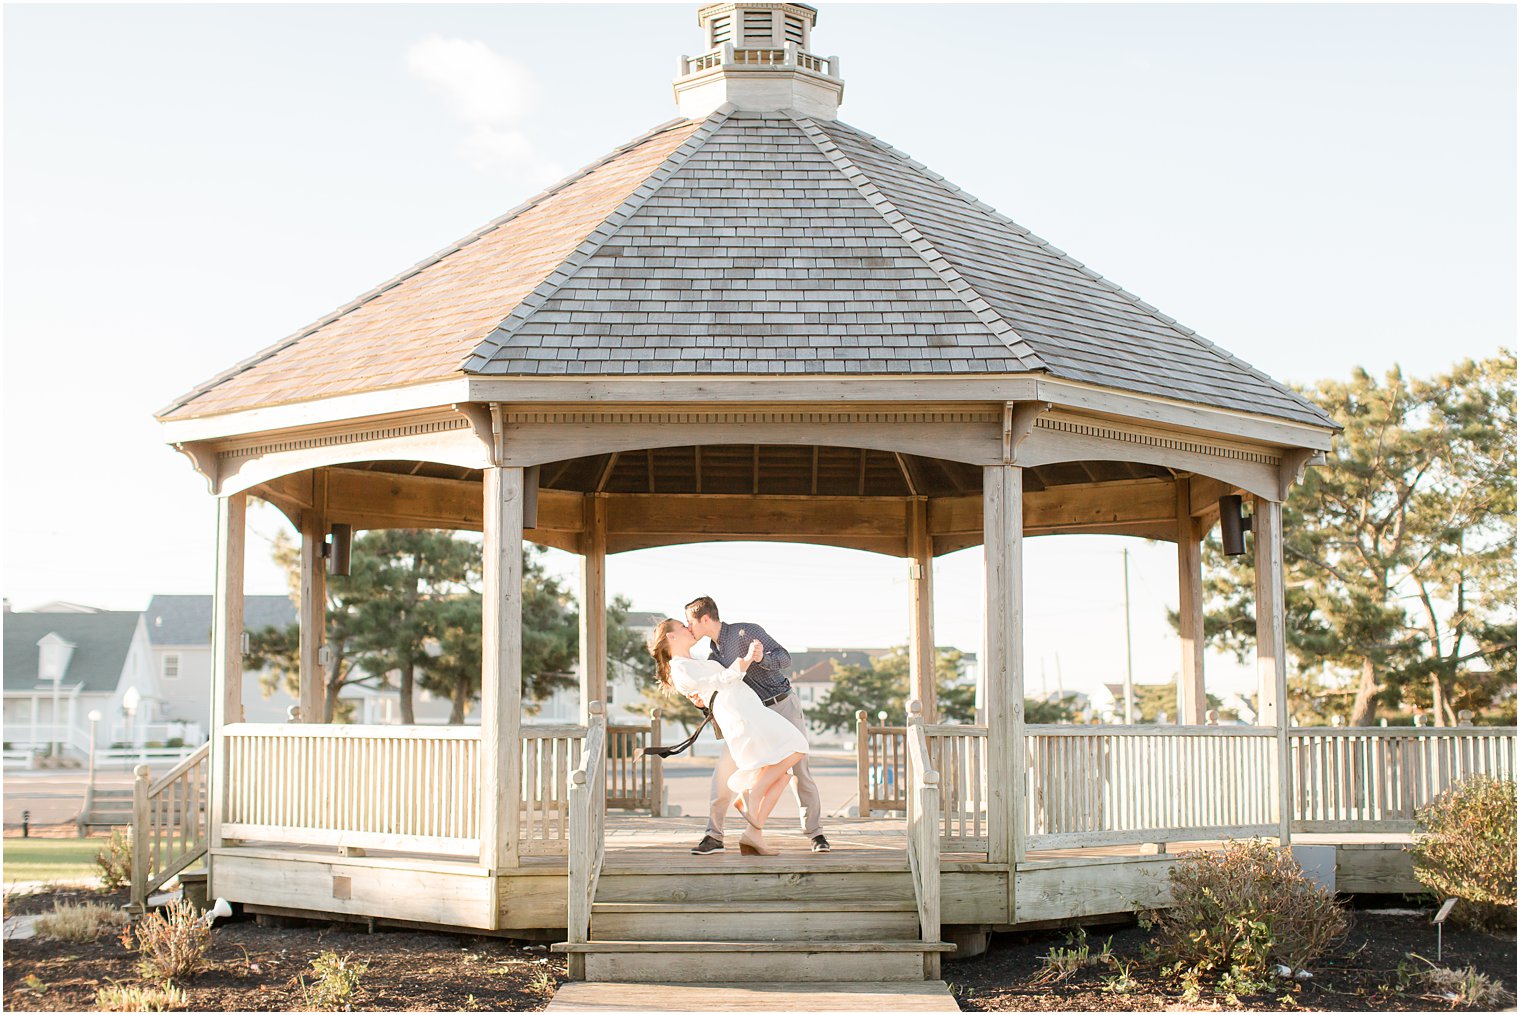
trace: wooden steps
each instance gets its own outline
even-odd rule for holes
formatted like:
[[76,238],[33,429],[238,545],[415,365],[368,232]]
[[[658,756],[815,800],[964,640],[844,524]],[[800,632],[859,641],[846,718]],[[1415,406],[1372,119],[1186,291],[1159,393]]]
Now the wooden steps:
[[581,944],[555,944],[554,950],[584,956],[587,981],[652,982],[883,982],[924,980],[924,953],[954,951],[953,943],[897,940],[807,941],[731,941],[651,940],[629,941],[595,940]]
[[766,941],[917,940],[919,931],[916,908],[913,902],[805,901],[770,901],[711,903],[596,903],[592,910],[592,939],[635,941],[665,939],[677,930],[684,939],[695,941]]
[[588,942],[554,945],[555,950],[572,956],[572,970],[582,971],[586,980],[634,983],[798,983],[831,982],[876,983],[922,981],[940,953],[955,950],[952,944],[922,941],[911,874],[901,869],[820,867],[804,859],[768,858],[737,870],[729,866],[698,871],[619,868],[610,861],[603,872],[591,910]]

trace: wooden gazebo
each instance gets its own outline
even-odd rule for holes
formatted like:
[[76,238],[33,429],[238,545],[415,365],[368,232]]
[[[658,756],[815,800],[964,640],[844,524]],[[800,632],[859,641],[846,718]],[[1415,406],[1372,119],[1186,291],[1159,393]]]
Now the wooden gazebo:
[[[271,913],[313,913],[555,936],[590,978],[738,979],[775,974],[780,952],[793,978],[876,979],[934,974],[944,926],[974,930],[1123,909],[1160,898],[1166,842],[1350,828],[1395,829],[1439,780],[1327,796],[1312,774],[1295,777],[1285,699],[1281,501],[1337,430],[1319,408],[1119,288],[885,143],[834,118],[842,91],[838,60],[810,53],[814,9],[794,3],[725,3],[700,9],[705,45],[675,82],[681,113],[437,254],[186,394],[158,413],[167,439],[204,475],[217,502],[216,690],[208,766],[211,893]],[[659,844],[672,819],[604,818],[605,554],[643,547],[731,539],[821,543],[905,557],[911,578],[913,690],[922,710],[895,736],[911,770],[899,800],[908,815],[840,831],[833,855],[705,863]],[[322,725],[323,538],[338,522],[358,528],[437,527],[483,531],[485,558],[483,687],[478,728]],[[1161,728],[1024,726],[1022,540],[1059,533],[1116,533],[1176,541],[1182,593],[1181,725]],[[302,532],[301,720],[280,726],[242,723],[241,601],[246,498],[275,504]],[[1244,496],[1254,520],[1262,726],[1204,726],[1199,545],[1229,494]],[[523,539],[583,554],[583,722],[573,727],[525,727],[520,706],[520,580]],[[932,559],[980,543],[986,556],[985,726],[939,725],[933,700]],[[1318,763],[1384,749],[1368,738],[1310,744]],[[713,902],[754,901],[744,928],[719,921]],[[154,839],[152,868],[161,877],[187,850]],[[647,822],[639,851],[619,853],[613,832]],[[708,944],[647,940],[677,921]],[[194,766],[150,788],[153,802],[204,769]],[[818,927],[787,943],[765,929]]]

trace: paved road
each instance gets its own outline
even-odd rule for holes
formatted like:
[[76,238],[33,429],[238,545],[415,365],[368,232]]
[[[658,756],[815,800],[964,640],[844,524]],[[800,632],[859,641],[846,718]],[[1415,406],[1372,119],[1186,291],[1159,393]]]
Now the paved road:
[[[39,826],[72,822],[77,816],[82,805],[87,776],[82,769],[37,771],[5,771],[4,776],[3,822],[6,828],[20,827],[23,810],[30,810],[32,825]],[[96,785],[101,788],[130,788],[134,778],[129,770],[103,770],[96,774]]]

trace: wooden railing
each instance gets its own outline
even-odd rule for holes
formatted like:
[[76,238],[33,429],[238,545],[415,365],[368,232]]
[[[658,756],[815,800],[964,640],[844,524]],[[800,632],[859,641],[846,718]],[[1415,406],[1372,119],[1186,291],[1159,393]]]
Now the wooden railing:
[[[938,945],[941,931],[940,825],[941,821],[940,776],[930,761],[930,750],[919,701],[910,702],[905,738],[908,758],[908,857],[915,891],[922,941]],[[926,979],[937,980],[940,974],[940,953],[936,950],[924,952],[924,974]]]
[[1123,726],[1032,725],[1026,727],[1025,825],[1027,849],[1123,844],[1158,843],[1199,837],[1274,835],[1278,830],[1277,731],[1264,727]]
[[783,48],[755,47],[737,47],[730,43],[694,57],[682,57],[683,75],[729,66],[794,66],[826,76],[838,77],[837,59],[804,52],[793,43]]
[[1291,728],[1288,733],[1294,773],[1291,801],[1292,830],[1310,832],[1377,831],[1407,831],[1414,828],[1416,812],[1457,781],[1478,774],[1505,779],[1515,779],[1515,727],[1439,727]]
[[607,808],[648,812],[654,816],[662,816],[664,793],[662,759],[643,755],[643,747],[661,747],[661,712],[651,708],[649,723],[639,725],[621,723],[607,725]]
[[226,727],[227,793],[222,828],[223,839],[307,844],[465,855],[479,852],[479,727],[460,726],[359,726],[316,724],[239,724]]
[[[570,779],[567,922],[567,941],[572,944],[585,943],[589,938],[590,917],[604,858],[604,831],[606,792],[604,781],[607,768],[605,751],[606,725],[600,701],[589,704],[590,722],[586,735],[585,763],[574,770]],[[573,979],[585,979],[584,953],[568,954],[568,974]]]
[[857,711],[857,729],[858,809],[860,817],[893,812],[905,812],[907,804],[905,726],[871,726],[868,712]]
[[525,856],[564,855],[568,852],[570,783],[571,773],[581,765],[586,728],[578,725],[563,724],[559,725],[525,725],[521,728],[522,774],[519,845],[520,854]]
[[197,749],[157,781],[152,781],[150,769],[145,765],[136,767],[133,794],[131,836],[132,870],[130,912],[139,915],[144,912],[149,895],[206,853],[209,743]]
[[923,726],[928,745],[930,764],[940,775],[939,790],[941,815],[940,836],[941,850],[956,852],[986,852],[988,848],[987,801],[987,763],[988,731],[986,726],[941,724]]

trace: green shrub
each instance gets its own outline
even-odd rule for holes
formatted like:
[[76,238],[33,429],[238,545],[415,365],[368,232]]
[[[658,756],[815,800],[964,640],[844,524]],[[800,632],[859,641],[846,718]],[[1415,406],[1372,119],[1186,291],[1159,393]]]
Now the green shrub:
[[310,1011],[350,1011],[358,996],[361,978],[368,968],[367,963],[354,964],[351,956],[339,956],[334,950],[325,950],[309,963],[314,978],[309,982],[303,977],[300,981],[303,1002]]
[[1514,928],[1516,921],[1516,783],[1511,780],[1498,780],[1485,776],[1475,776],[1457,783],[1417,813],[1417,832],[1412,847],[1415,878],[1442,899],[1454,897],[1462,901],[1453,912],[1454,920],[1484,929]]
[[176,749],[185,747],[185,741],[183,737],[170,737],[166,742],[166,747]]
[[143,979],[155,983],[163,983],[190,978],[202,968],[213,942],[211,929],[206,926],[201,916],[188,900],[181,898],[161,910],[152,911],[122,933],[121,941],[127,948],[135,948],[139,955],[138,970]]
[[116,891],[131,884],[132,876],[132,854],[129,836],[117,829],[112,831],[109,841],[103,849],[97,853],[95,861],[100,869],[100,879],[102,887],[107,891]]
[[1152,946],[1170,972],[1196,988],[1205,979],[1217,979],[1218,988],[1234,993],[1256,993],[1273,988],[1274,967],[1281,965],[1296,974],[1346,935],[1349,920],[1330,891],[1308,880],[1288,849],[1255,839],[1228,842],[1221,850],[1185,853],[1169,871],[1172,908],[1148,915],[1147,921],[1153,931]]

